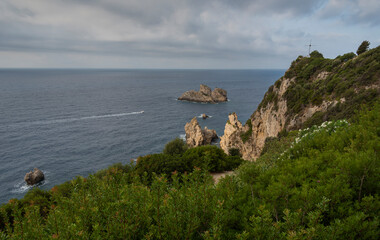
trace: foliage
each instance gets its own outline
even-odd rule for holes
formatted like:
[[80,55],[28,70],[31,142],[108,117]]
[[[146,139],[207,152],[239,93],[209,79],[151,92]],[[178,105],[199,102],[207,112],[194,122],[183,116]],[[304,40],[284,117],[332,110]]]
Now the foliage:
[[347,62],[349,60],[354,58],[355,56],[356,58],[356,54],[352,52],[348,53],[347,53],[341,56],[340,55],[334,59],[338,62]]
[[239,149],[237,148],[230,148],[229,151],[229,155],[232,156],[237,156],[242,157],[242,156]]
[[367,51],[369,47],[370,43],[370,42],[365,40],[365,41],[362,42],[360,46],[359,46],[357,50],[357,54],[359,55]]
[[225,154],[223,150],[215,146],[201,146],[196,148],[192,148],[188,150],[182,155],[182,159],[186,162],[191,162],[191,166],[201,167],[202,169],[206,169],[212,172],[220,172],[225,171],[232,170],[237,167],[242,163],[242,159],[238,156],[229,156]]
[[165,145],[163,152],[165,154],[172,155],[180,155],[184,153],[187,149],[188,148],[186,144],[182,139],[178,138],[176,138]]
[[316,51],[312,52],[309,57],[304,57],[300,56],[293,62],[283,78],[281,78],[272,86],[268,90],[258,108],[258,110],[265,108],[273,102],[275,111],[278,108],[277,103],[280,99],[278,95],[278,89],[284,79],[288,79],[292,81],[288,87],[283,97],[287,104],[286,125],[295,117],[308,107],[313,106],[320,106],[324,101],[331,103],[330,107],[325,111],[317,112],[305,124],[300,123],[292,128],[298,129],[327,121],[342,119],[349,119],[355,115],[355,110],[359,110],[365,106],[372,106],[379,97],[380,93],[378,86],[378,80],[380,77],[380,46],[363,53],[358,56],[351,52],[332,59],[323,58],[323,55]]
[[323,55],[317,51],[316,50],[312,52],[311,51],[310,56],[312,58],[323,58]]
[[247,127],[248,125],[248,130],[245,132],[241,133],[241,135],[240,136],[244,144],[250,137],[251,137],[253,129],[252,128],[252,124],[251,119],[248,119],[246,122]]
[[146,179],[151,180],[153,176],[153,173],[170,175],[174,172],[184,173],[193,171],[195,167],[205,169],[211,172],[219,172],[232,170],[241,164],[242,160],[239,156],[227,156],[219,147],[209,145],[207,146],[202,146],[195,148],[188,149],[181,155],[155,154],[148,155],[138,158],[135,171],[138,175],[143,176],[146,172]]
[[[55,187],[48,191],[34,189],[21,200],[12,199],[0,208],[0,239],[378,239],[380,232],[380,199],[378,193],[380,186],[380,163],[379,159],[380,139],[380,103],[376,103],[372,109],[359,114],[349,123],[345,121],[331,121],[299,131],[291,131],[279,138],[267,139],[267,149],[256,162],[247,162],[238,168],[234,176],[227,176],[215,185],[207,171],[196,168],[191,172],[184,174],[177,172],[167,172],[166,176],[160,176],[153,173],[151,182],[144,181],[144,173],[140,176],[136,167],[117,164],[102,172],[85,178],[79,177],[63,185]],[[212,146],[188,149],[181,157],[196,163],[206,162],[210,166],[224,156]],[[178,157],[164,154],[146,156],[149,161],[168,157],[174,159]]]

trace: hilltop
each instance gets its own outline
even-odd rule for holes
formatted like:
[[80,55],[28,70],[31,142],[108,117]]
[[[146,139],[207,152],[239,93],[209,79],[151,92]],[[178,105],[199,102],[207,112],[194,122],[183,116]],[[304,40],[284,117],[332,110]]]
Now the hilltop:
[[291,130],[301,129],[330,120],[349,119],[354,115],[356,111],[367,105],[372,105],[380,97],[380,46],[358,55],[352,53],[348,53],[333,59],[324,58],[322,54],[316,51],[312,52],[309,57],[299,56],[291,65],[283,77],[276,81],[274,85],[270,86],[263,99],[256,110],[247,121],[244,126],[240,123],[236,114],[231,114],[225,128],[224,134],[221,138],[221,147],[227,153],[233,149],[239,150],[245,160],[253,160],[259,157],[267,139],[277,137]]

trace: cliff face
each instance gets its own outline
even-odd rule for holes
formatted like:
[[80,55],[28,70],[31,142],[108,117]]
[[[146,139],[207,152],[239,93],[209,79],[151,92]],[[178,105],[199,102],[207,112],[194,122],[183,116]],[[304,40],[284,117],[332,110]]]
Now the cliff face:
[[361,105],[370,103],[380,98],[380,46],[359,56],[352,53],[339,56],[335,59],[324,59],[322,55],[316,53],[310,57],[298,57],[284,75],[273,85],[269,88],[257,109],[243,126],[235,113],[229,115],[220,144],[221,148],[228,154],[231,149],[238,149],[245,160],[254,160],[259,157],[268,137],[277,137],[281,131],[288,131],[308,127],[314,124],[319,124],[324,121],[346,118],[350,118]]
[[275,137],[285,127],[287,107],[286,101],[283,96],[292,80],[290,79],[284,79],[279,88],[274,88],[273,91],[277,93],[280,99],[276,108],[274,102],[269,103],[265,108],[261,108],[255,111],[254,113],[244,126],[239,122],[236,114],[234,113],[229,115],[229,119],[225,127],[224,134],[221,138],[220,145],[223,150],[228,153],[230,149],[234,148],[238,149],[242,155],[243,159],[248,160],[256,159],[259,156],[264,145],[266,137]]

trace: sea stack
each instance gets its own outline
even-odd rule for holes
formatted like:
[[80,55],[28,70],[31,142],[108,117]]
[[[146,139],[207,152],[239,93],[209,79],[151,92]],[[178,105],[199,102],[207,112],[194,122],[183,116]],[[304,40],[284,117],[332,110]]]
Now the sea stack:
[[227,91],[223,89],[219,88],[215,88],[212,92],[211,88],[205,85],[201,84],[200,86],[200,90],[198,91],[193,90],[187,91],[181,95],[178,99],[179,100],[189,101],[193,102],[210,103],[226,102],[228,100],[227,97]]
[[34,170],[30,172],[26,173],[25,177],[24,178],[25,182],[29,185],[33,185],[38,183],[44,180],[45,177],[44,176],[43,172],[37,168],[34,168]]
[[185,126],[186,138],[186,142],[189,147],[194,147],[211,144],[214,141],[218,139],[218,137],[215,130],[209,129],[206,127],[202,130],[195,116],[188,124],[187,122]]

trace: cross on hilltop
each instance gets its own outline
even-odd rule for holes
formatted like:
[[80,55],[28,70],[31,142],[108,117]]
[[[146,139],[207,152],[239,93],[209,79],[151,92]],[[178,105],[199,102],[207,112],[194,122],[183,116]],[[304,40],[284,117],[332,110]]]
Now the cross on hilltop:
[[309,55],[308,53],[309,57],[311,52],[311,47],[314,46],[318,46],[316,45],[312,45],[312,40],[309,41],[311,42],[307,45],[304,45],[309,47]]

